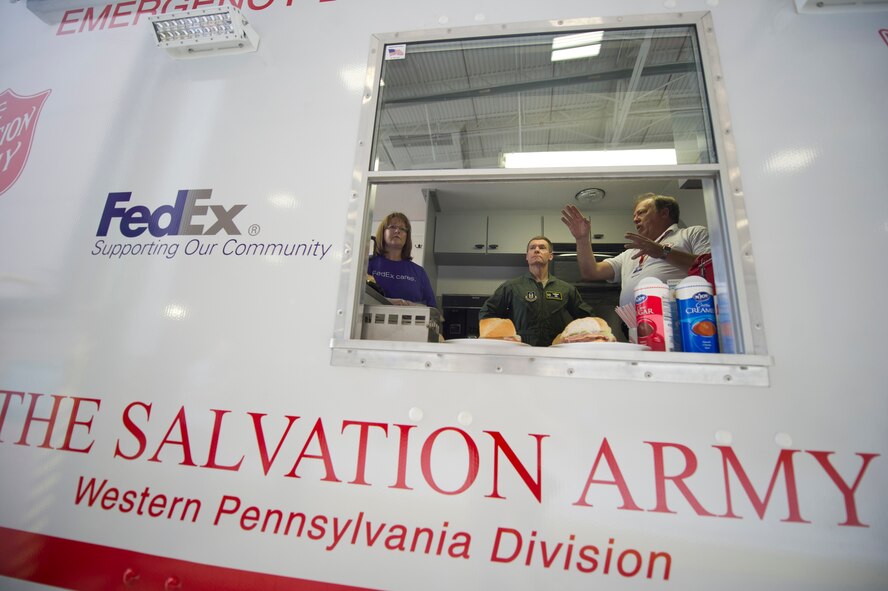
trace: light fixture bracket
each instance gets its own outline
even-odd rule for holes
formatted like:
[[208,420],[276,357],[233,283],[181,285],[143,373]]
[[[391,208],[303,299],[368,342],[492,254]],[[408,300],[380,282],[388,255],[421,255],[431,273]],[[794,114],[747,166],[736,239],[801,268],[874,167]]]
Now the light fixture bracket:
[[259,37],[246,18],[238,9],[232,6],[206,8],[149,16],[148,20],[151,24],[156,46],[164,48],[170,55],[177,59],[189,59],[238,53],[253,52],[258,49]]

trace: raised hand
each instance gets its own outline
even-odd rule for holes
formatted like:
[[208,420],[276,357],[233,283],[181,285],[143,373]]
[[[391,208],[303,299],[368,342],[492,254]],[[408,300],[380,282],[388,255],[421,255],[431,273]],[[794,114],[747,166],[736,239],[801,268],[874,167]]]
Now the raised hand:
[[630,232],[625,234],[625,238],[629,242],[623,246],[628,249],[638,249],[639,252],[635,253],[631,258],[636,259],[644,255],[654,258],[662,258],[664,252],[663,247],[660,243],[649,239],[639,234]]
[[582,239],[589,240],[591,229],[591,223],[590,219],[584,216],[575,205],[566,205],[561,212],[562,215],[561,220],[568,228],[573,237],[578,240]]

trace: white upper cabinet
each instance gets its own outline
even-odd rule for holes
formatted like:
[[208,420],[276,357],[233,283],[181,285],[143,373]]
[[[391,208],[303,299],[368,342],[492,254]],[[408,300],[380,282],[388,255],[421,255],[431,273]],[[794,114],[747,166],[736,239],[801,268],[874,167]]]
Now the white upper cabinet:
[[435,252],[440,253],[465,254],[485,254],[487,247],[487,216],[475,212],[470,213],[439,213],[436,217]]
[[[591,219],[591,233],[592,243],[625,243],[624,233],[635,231],[631,212],[602,212],[598,213],[585,214]],[[575,239],[561,220],[560,213],[544,214],[543,233],[554,243],[575,243]]]
[[436,218],[435,255],[439,264],[465,265],[508,264],[523,264],[527,241],[536,236],[542,234],[542,218],[541,214],[511,213],[461,212],[457,213],[439,213]]
[[504,253],[519,254],[523,257],[526,253],[526,245],[531,238],[542,234],[542,217],[538,214],[501,213],[488,215],[487,253]]

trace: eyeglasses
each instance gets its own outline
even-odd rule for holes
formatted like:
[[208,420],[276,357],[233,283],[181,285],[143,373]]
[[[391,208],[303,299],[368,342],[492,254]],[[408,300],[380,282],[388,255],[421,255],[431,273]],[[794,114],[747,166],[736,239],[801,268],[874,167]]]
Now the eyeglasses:
[[391,224],[391,225],[384,226],[386,230],[394,231],[398,231],[402,233],[406,233],[408,232],[408,228],[403,226]]

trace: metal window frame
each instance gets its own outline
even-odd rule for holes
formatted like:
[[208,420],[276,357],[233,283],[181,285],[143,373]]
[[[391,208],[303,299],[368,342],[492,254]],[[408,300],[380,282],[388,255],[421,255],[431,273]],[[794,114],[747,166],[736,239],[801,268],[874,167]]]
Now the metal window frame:
[[[342,366],[587,378],[767,386],[772,359],[768,355],[745,204],[720,63],[710,12],[696,12],[626,17],[602,17],[440,29],[372,35],[364,89],[352,187],[348,200],[348,209],[334,331],[331,341],[331,364]],[[618,351],[600,351],[590,358],[587,350],[581,356],[562,350],[517,348],[513,351],[434,343],[361,340],[361,300],[366,272],[358,266],[364,263],[365,245],[372,230],[367,220],[373,208],[373,189],[377,184],[426,182],[551,180],[589,177],[602,178],[701,178],[716,270],[716,290],[733,297],[721,300],[731,326],[735,353],[708,354]],[[657,27],[688,24],[696,29],[718,163],[672,166],[541,169],[469,169],[414,171],[372,171],[370,163],[379,87],[385,45],[496,36],[579,31],[591,28]]]

